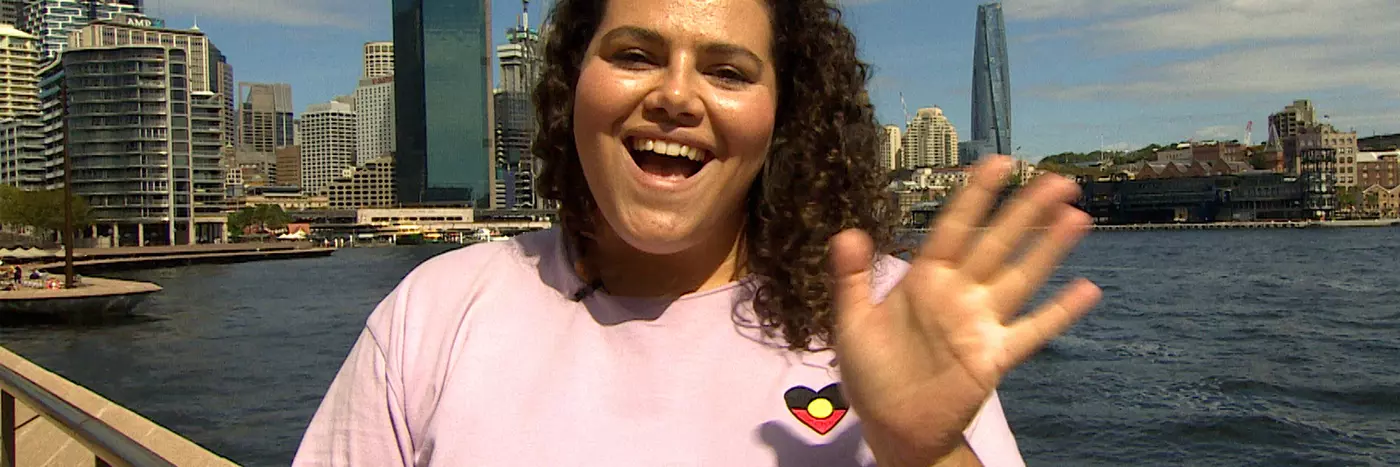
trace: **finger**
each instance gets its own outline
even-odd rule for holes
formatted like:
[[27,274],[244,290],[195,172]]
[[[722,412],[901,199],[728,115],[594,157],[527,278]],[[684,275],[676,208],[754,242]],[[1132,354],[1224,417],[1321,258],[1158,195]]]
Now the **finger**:
[[1032,314],[1019,320],[1010,327],[1006,345],[1007,359],[1001,367],[1008,370],[1022,363],[1037,352],[1052,340],[1060,335],[1098,303],[1103,293],[1094,283],[1080,278],[1068,286],[1052,301],[1044,305]]
[[989,208],[1006,183],[1005,179],[1009,171],[1009,159],[1004,156],[991,156],[976,165],[969,184],[957,192],[952,198],[944,213],[940,215],[932,231],[926,239],[919,255],[914,258],[958,263],[965,254],[965,250],[968,240],[981,225]]
[[1019,263],[1000,274],[994,281],[993,288],[1002,304],[1001,310],[1003,322],[1015,315],[1037,290],[1041,288],[1063,260],[1088,233],[1092,224],[1092,218],[1081,210],[1063,205],[1054,216],[1054,220],[1041,240],[1029,250]]
[[972,254],[965,259],[962,268],[970,277],[979,282],[991,279],[1006,267],[1007,258],[1020,248],[1033,227],[1043,225],[1045,218],[1059,214],[1057,207],[1077,199],[1080,190],[1078,184],[1056,175],[1048,175],[1039,178],[1010,201],[1008,207],[999,212],[988,230],[980,238],[972,249]]
[[838,322],[860,321],[869,310],[873,308],[872,274],[873,260],[873,242],[867,234],[860,230],[852,229],[839,233],[831,239],[829,256],[830,266],[834,281],[834,302],[836,309]]

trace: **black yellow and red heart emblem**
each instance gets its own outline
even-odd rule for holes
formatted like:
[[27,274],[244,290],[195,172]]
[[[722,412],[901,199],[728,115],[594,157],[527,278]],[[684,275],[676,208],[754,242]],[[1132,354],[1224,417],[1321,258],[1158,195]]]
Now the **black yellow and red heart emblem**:
[[799,421],[819,434],[824,435],[830,432],[844,417],[849,410],[849,406],[840,391],[839,383],[834,383],[825,387],[818,392],[804,386],[795,386],[786,391],[784,396],[788,409]]

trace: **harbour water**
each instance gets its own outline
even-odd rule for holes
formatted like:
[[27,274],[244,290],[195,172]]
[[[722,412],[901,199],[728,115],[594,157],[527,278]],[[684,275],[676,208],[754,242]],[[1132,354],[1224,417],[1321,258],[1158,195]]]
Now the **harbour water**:
[[[1030,465],[1400,465],[1400,275],[1400,228],[1355,229],[1093,233],[1070,259],[1059,280],[1086,275],[1106,288],[1105,303],[1082,323],[1008,378],[1001,388],[1003,404]],[[327,258],[173,268],[123,273],[115,277],[155,282],[166,289],[143,304],[143,319],[121,325],[78,329],[54,327],[0,329],[3,345],[186,436],[217,453],[245,465],[287,465],[321,397],[372,308],[412,267],[448,247],[347,248]]]

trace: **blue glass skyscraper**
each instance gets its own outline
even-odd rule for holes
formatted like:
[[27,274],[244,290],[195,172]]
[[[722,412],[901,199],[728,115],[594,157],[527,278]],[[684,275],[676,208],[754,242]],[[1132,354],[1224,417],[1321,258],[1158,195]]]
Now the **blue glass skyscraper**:
[[488,205],[491,194],[491,122],[489,0],[393,0],[396,132],[395,176],[399,202],[407,205],[446,204]]
[[1011,143],[1011,111],[1009,63],[1003,14],[1001,3],[989,3],[978,6],[973,69],[973,84],[971,105],[972,121],[971,141],[974,145],[967,154],[975,159],[990,154],[1000,154],[1011,155],[1013,150]]

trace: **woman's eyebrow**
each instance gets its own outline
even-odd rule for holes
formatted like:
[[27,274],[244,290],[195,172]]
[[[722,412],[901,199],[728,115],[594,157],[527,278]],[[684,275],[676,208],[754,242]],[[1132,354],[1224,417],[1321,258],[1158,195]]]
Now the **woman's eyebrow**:
[[[657,31],[637,26],[619,26],[606,33],[603,37],[604,42],[626,39],[653,45],[666,45],[669,41]],[[738,56],[753,61],[760,66],[766,62],[754,52],[746,47],[728,42],[712,41],[701,44],[701,48],[704,52],[717,55]]]

